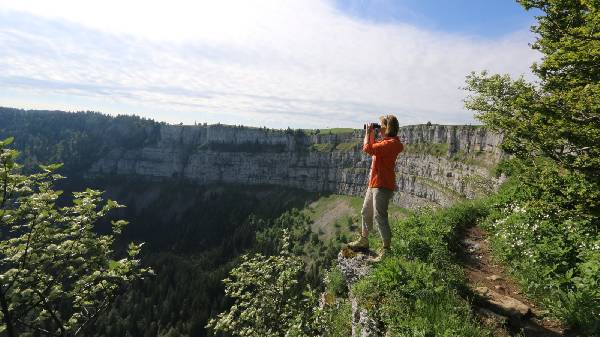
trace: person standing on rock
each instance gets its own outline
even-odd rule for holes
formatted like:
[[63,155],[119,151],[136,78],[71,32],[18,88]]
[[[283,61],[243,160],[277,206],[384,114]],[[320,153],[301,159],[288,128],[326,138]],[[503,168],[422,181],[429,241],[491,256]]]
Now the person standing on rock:
[[382,139],[375,141],[376,124],[369,124],[366,129],[363,147],[363,151],[372,156],[372,161],[368,185],[361,213],[362,217],[362,226],[360,237],[355,241],[349,243],[348,247],[352,249],[369,249],[368,235],[375,221],[383,242],[382,247],[374,261],[379,261],[390,251],[391,239],[391,232],[388,220],[388,205],[396,189],[395,174],[395,165],[397,157],[404,147],[398,136],[399,126],[398,119],[394,115],[380,116],[380,132]]

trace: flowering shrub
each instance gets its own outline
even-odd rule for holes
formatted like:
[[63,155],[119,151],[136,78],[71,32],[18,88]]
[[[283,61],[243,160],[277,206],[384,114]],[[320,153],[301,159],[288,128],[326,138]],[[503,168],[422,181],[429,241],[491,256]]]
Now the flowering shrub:
[[542,301],[552,313],[558,316],[572,327],[597,335],[600,331],[600,237],[598,233],[598,218],[552,200],[530,198],[538,192],[535,187],[528,186],[514,178],[503,187],[498,195],[490,199],[491,211],[484,224],[485,228],[490,232],[493,251],[504,262],[523,285],[526,292]]

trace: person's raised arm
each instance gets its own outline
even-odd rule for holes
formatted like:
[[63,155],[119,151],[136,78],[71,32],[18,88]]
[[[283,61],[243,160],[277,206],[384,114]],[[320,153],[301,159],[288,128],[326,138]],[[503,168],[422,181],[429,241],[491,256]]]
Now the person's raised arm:
[[363,143],[363,151],[371,155],[374,155],[373,149],[373,145],[375,141],[375,137],[374,133],[373,124],[369,124],[366,131]]

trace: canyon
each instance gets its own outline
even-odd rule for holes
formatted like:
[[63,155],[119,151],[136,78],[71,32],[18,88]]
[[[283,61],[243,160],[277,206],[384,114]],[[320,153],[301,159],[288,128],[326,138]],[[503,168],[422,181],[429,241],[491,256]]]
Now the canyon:
[[[313,192],[330,193],[359,196],[364,194],[367,184],[371,157],[362,151],[363,130],[342,129],[318,130],[278,130],[216,124],[182,125],[161,124],[157,140],[150,144],[133,148],[113,147],[94,162],[85,172],[88,177],[109,174],[141,176],[156,180],[177,178],[200,184],[231,184],[243,186],[265,184],[298,188]],[[458,200],[471,198],[488,193],[498,185],[502,179],[494,177],[494,166],[505,156],[499,146],[503,137],[478,125],[441,125],[427,124],[400,127],[399,136],[406,149],[399,155],[396,165],[396,177],[398,189],[393,202],[403,207],[412,209],[424,206],[447,206]]]

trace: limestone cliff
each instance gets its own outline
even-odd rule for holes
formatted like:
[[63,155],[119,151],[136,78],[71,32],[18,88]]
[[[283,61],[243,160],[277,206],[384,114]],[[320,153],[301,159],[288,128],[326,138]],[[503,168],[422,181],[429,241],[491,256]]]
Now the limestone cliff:
[[[356,130],[345,133],[332,133],[328,131],[308,131],[280,130],[204,124],[195,126],[173,125],[161,125],[159,140],[156,144],[134,149],[115,148],[92,165],[87,174],[94,175],[107,173],[129,175],[139,175],[155,178],[182,178],[199,183],[270,184],[297,187],[316,192],[330,192],[349,195],[362,195],[366,187],[371,157],[361,152],[363,130]],[[472,197],[493,187],[497,183],[491,176],[490,170],[503,155],[499,147],[502,137],[477,126],[415,125],[400,128],[400,137],[406,145],[406,151],[401,153],[397,161],[397,179],[399,191],[393,201],[408,208],[430,203],[447,205],[458,199]]]

